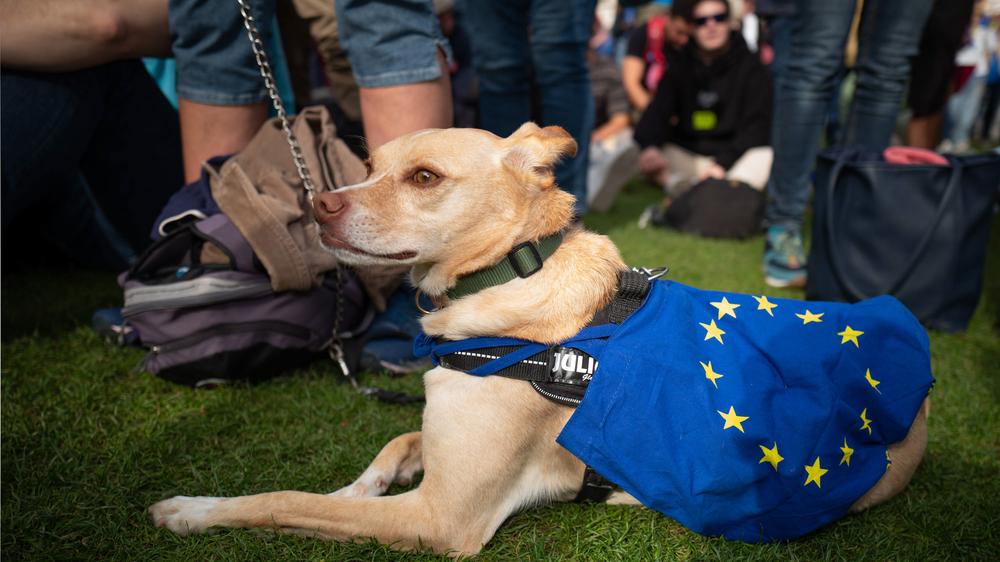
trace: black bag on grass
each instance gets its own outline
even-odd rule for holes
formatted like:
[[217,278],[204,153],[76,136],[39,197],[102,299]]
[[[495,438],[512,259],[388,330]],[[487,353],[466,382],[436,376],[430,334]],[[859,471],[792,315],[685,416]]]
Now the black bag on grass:
[[759,233],[765,202],[764,194],[742,182],[730,180],[707,179],[698,183],[671,202],[665,211],[662,220],[668,225],[678,230],[707,237],[718,238],[746,238]]
[[807,299],[855,301],[883,294],[895,295],[927,326],[946,331],[965,330],[980,297],[992,213],[1000,186],[1000,155],[948,156],[949,165],[921,164],[892,164],[885,161],[881,152],[844,148],[826,150],[818,159],[811,249],[808,261]]

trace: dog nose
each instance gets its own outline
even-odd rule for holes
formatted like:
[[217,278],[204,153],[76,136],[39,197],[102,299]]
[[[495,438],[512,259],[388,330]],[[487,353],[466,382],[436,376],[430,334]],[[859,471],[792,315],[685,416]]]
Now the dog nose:
[[317,222],[326,223],[334,220],[347,209],[347,204],[346,199],[338,193],[334,192],[325,192],[317,194],[314,200],[313,206]]

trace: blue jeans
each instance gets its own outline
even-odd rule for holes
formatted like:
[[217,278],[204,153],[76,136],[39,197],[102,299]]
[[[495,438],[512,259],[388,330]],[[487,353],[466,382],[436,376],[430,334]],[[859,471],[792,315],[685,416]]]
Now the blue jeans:
[[[254,58],[236,0],[169,0],[169,24],[177,71],[177,93],[179,97],[201,103],[215,105],[249,105],[267,100],[264,83]],[[268,44],[272,35],[272,23],[275,11],[275,0],[248,0],[263,42]]]
[[[772,133],[774,161],[768,186],[769,199],[765,218],[769,224],[800,228],[809,197],[809,176],[816,158],[820,136],[826,124],[830,100],[840,82],[845,45],[854,13],[855,2],[846,0],[800,0],[793,20],[792,39],[786,50],[776,45],[776,61],[781,69],[776,75],[775,104]],[[920,35],[931,6],[932,0],[867,0],[862,11],[856,64],[857,80],[854,98],[840,134],[841,143],[882,150],[889,142],[906,89],[911,59],[917,53]]]
[[41,74],[4,69],[0,77],[0,150],[3,205],[2,220],[4,234],[25,233],[19,245],[31,245],[36,237],[46,238],[79,264],[121,270],[127,267],[130,257],[150,244],[149,230],[167,199],[183,185],[177,114],[139,61],[120,61],[76,72]]
[[986,91],[986,75],[982,76],[970,76],[961,89],[953,94],[948,100],[945,111],[944,138],[948,140],[955,145],[959,145],[968,143]]
[[594,0],[481,0],[469,3],[462,12],[473,42],[474,58],[480,86],[480,112],[482,127],[500,136],[507,136],[532,117],[531,91],[532,75],[540,93],[543,125],[559,125],[568,131],[577,142],[577,156],[559,165],[556,170],[557,184],[577,198],[576,211],[580,216],[586,212],[586,184],[590,135],[594,125],[595,113],[586,58],[594,10]]
[[441,69],[436,57],[439,48],[451,64],[451,49],[443,35],[431,0],[336,0],[337,22],[341,43],[352,66],[354,77],[361,88],[377,88],[435,80],[441,76]]

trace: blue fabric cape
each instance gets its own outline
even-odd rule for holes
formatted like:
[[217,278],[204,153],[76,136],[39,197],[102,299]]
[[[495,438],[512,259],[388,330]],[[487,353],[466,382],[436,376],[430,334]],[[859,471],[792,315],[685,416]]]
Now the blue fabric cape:
[[[885,296],[851,304],[791,300],[700,290],[670,281],[653,282],[647,301],[623,324],[588,328],[562,344],[597,356],[599,364],[583,400],[556,440],[566,449],[642,502],[700,533],[751,542],[792,539],[812,531],[842,516],[892,466],[885,446],[903,439],[932,383],[927,335],[915,318],[897,299]],[[502,338],[480,338],[438,344],[425,337],[417,342],[414,349],[435,359],[454,350],[519,343],[523,349],[469,374],[485,375],[503,368],[512,355],[528,357],[544,348],[540,344]]]

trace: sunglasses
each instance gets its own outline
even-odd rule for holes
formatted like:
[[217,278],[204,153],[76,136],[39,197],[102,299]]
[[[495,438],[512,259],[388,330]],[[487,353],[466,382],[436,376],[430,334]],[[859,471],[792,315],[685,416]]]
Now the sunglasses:
[[697,17],[693,19],[694,22],[697,27],[702,27],[708,24],[709,21],[713,21],[717,23],[723,23],[727,21],[729,17],[729,13],[720,13],[714,15],[701,17]]

